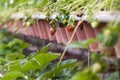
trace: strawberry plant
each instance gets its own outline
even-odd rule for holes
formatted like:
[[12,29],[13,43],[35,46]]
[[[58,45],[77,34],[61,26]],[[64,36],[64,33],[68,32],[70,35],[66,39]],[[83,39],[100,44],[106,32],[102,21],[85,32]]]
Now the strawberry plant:
[[[88,46],[92,43],[100,42],[104,47],[105,45],[104,51],[101,53],[105,54],[109,54],[110,52],[108,49],[117,45],[119,47],[120,42],[119,37],[120,32],[119,21],[119,16],[116,17],[115,21],[111,22],[109,22],[99,35],[98,35],[96,39],[91,39],[70,44],[73,36],[74,36],[75,32],[77,29],[77,27],[81,27],[79,28],[82,29],[84,25],[82,20],[78,22],[76,27],[74,27],[75,23],[75,18],[70,18],[71,16],[69,15],[74,14],[78,16],[87,15],[88,20],[88,24],[89,22],[93,28],[96,28],[99,23],[97,19],[96,21],[94,18],[97,13],[101,11],[119,11],[120,9],[120,5],[119,7],[120,1],[118,0],[0,0],[0,26],[4,24],[6,27],[6,23],[13,19],[11,19],[12,14],[17,13],[23,13],[24,15],[23,21],[25,26],[30,26],[36,22],[31,17],[34,13],[45,12],[47,17],[48,18],[45,19],[50,20],[50,25],[52,25],[52,28],[50,28],[50,35],[54,35],[57,29],[57,22],[61,23],[60,27],[66,27],[67,25],[67,29],[69,32],[73,32],[73,34],[67,45],[64,52],[63,52],[64,54],[68,47],[77,48],[88,48]],[[23,41],[22,40],[11,37],[10,36],[9,38],[10,34],[4,30],[0,30],[0,69],[1,67],[0,72],[5,76],[1,77],[1,80],[21,80],[19,79],[26,80],[32,80],[36,79],[40,80],[42,79],[63,80],[69,80],[67,79],[74,80],[98,80],[100,79],[98,75],[98,73],[103,72],[108,68],[107,63],[103,60],[100,59],[100,56],[92,56],[94,64],[91,66],[81,70],[80,72],[78,68],[76,69],[75,63],[78,61],[74,60],[68,60],[62,61],[63,54],[58,63],[57,65],[57,62],[51,62],[54,60],[58,58],[60,56],[57,54],[51,54],[51,52],[48,52],[49,45],[48,45],[44,48],[33,55],[26,56],[22,53],[24,49],[29,47],[29,44],[28,44]],[[56,17],[53,19],[51,19],[51,15],[56,14]],[[119,67],[117,66],[118,75],[119,73]],[[15,19],[17,20],[12,20],[15,21],[20,19]],[[102,68],[103,70],[100,69]]]
[[[108,64],[106,63],[105,62],[103,66],[103,61],[104,62],[99,54],[98,56],[97,54],[92,56],[92,60],[97,64],[93,64],[93,66],[89,68],[85,68],[85,69],[82,67],[84,63],[82,61],[82,64],[80,63],[75,59],[70,59],[61,61],[61,62],[58,67],[58,63],[56,60],[59,56],[59,54],[54,54],[50,52],[48,52],[49,47],[50,49],[50,44],[49,44],[40,50],[36,52],[33,53],[35,54],[30,54],[27,56],[24,55],[23,52],[24,49],[29,47],[29,45],[23,41],[12,37],[11,40],[7,41],[6,43],[2,42],[1,41],[1,46],[3,43],[5,46],[6,47],[1,47],[0,51],[2,51],[0,55],[1,55],[0,60],[0,72],[3,76],[0,79],[3,80],[23,80],[34,80],[32,79],[41,80],[47,79],[58,80],[69,80],[67,79],[74,80],[86,80],[82,78],[84,76],[86,76],[86,79],[87,80],[87,78],[90,78],[91,80],[96,79],[94,80],[99,80],[99,78],[97,75],[98,72],[106,70],[107,68],[103,70],[100,70],[106,67],[104,65]],[[4,37],[5,37],[10,34],[5,34],[8,33],[4,30],[0,30],[1,34],[0,36],[5,35]],[[90,75],[88,77],[88,73],[92,75]],[[2,36],[1,40],[4,38]],[[78,79],[75,79],[75,75],[76,77]],[[79,76],[79,77],[77,76],[78,74]],[[9,35],[8,37],[10,37]]]
[[49,52],[48,49],[50,48],[50,44],[47,45],[40,50],[31,54],[29,52],[29,55],[25,56],[27,55],[23,54],[23,50],[29,47],[30,45],[21,40],[14,37],[10,38],[12,39],[5,42],[1,39],[4,39],[4,37],[8,38],[10,37],[8,33],[3,29],[4,30],[0,30],[1,41],[0,51],[0,73],[2,76],[0,78],[2,80],[22,80],[35,80],[33,79],[39,80],[50,79],[57,80],[55,79],[61,80],[65,80],[70,79],[78,70],[79,72],[79,66],[81,66],[77,64],[77,60],[75,59],[71,59],[62,61],[59,67],[56,65],[58,64],[56,60],[60,55],[55,53]]

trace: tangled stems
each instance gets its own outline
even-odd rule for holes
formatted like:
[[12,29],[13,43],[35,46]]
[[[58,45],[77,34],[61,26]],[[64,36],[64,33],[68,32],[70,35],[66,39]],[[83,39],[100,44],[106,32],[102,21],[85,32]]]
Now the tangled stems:
[[71,12],[78,12],[78,9],[80,11],[87,12],[85,11],[89,9],[89,7],[92,7],[93,12],[95,9],[95,11],[108,10],[112,10],[115,6],[117,10],[117,5],[114,4],[119,4],[120,2],[120,1],[114,0],[76,0],[69,2],[71,1],[64,1],[60,0],[58,1],[54,3],[51,3],[56,6],[53,7],[52,5],[52,11],[54,9],[55,12],[57,12],[57,10],[62,9],[60,8],[67,10]]
[[[33,13],[28,11],[30,10],[36,12],[40,11],[45,12],[49,12],[51,14],[55,13],[59,14],[61,11],[61,9],[69,12],[76,12],[80,14],[82,13],[86,13],[91,16],[92,15],[94,16],[96,13],[102,10],[106,11],[107,9],[107,11],[112,10],[120,10],[120,5],[119,7],[120,1],[120,0],[54,0],[56,1],[48,0],[50,1],[46,2],[46,6],[45,6],[41,8],[40,7],[39,8],[40,4],[38,5],[37,1],[31,0],[19,1],[15,0],[13,4],[8,4],[8,5],[6,8],[3,4],[8,3],[10,3],[6,0],[1,0],[0,3],[1,4],[3,5],[0,6],[0,17],[1,17],[8,19],[9,19],[8,17],[6,18],[6,16],[3,16],[3,12],[4,13],[9,16],[10,16],[14,13],[16,12],[20,12],[23,11],[23,14],[25,12],[29,14],[29,13]],[[7,13],[6,9],[7,11],[9,8],[10,12],[9,10],[10,13]],[[21,8],[21,11],[18,9]],[[7,20],[2,21],[4,22]]]

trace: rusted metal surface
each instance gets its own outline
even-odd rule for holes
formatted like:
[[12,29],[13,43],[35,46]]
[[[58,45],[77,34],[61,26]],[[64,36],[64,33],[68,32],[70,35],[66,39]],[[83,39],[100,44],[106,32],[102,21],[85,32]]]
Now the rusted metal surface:
[[[26,27],[27,26],[24,26],[22,21],[21,20],[16,23],[17,24],[17,28],[15,31],[15,27],[11,24],[13,24],[13,22],[9,22],[8,25],[8,27],[6,29],[11,32],[13,32],[18,34],[27,35],[25,36],[30,36],[38,38],[43,39],[50,41],[56,41],[56,42],[61,44],[65,44],[69,41],[72,34],[72,32],[70,33],[71,32],[67,32],[66,28],[62,27],[58,25],[56,28],[57,29],[55,35],[50,35],[50,27],[51,27],[48,21],[44,20],[36,20],[34,25]],[[82,41],[85,40],[93,38],[96,38],[99,34],[100,32],[101,34],[102,29],[105,27],[106,23],[101,22],[98,26],[97,28],[92,28],[90,24],[86,22],[84,22],[83,27],[82,29],[78,28],[72,40],[72,42]],[[98,43],[94,43],[89,45],[89,49],[92,51],[99,52],[97,51],[103,52],[105,48],[105,46],[101,45],[101,44],[99,41]],[[109,54],[115,54],[115,50],[117,53],[118,54],[120,54],[119,51],[119,47],[118,45],[109,49],[111,53]]]

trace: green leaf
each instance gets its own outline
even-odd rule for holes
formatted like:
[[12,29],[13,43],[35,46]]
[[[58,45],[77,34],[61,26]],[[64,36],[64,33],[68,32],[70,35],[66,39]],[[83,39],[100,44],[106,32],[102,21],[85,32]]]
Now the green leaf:
[[5,44],[1,44],[0,47],[0,55],[5,55],[9,53],[10,53],[10,51],[9,47]]
[[28,48],[30,46],[22,40],[18,39],[13,39],[12,41],[8,43],[8,45],[10,48],[14,48],[14,46],[17,46],[15,45],[19,46],[20,49]]
[[99,34],[98,37],[103,44],[108,47],[111,47],[116,44],[118,39],[118,35],[114,34],[112,34],[106,37],[102,34]]
[[41,63],[41,68],[45,67],[52,61],[58,58],[59,56],[59,54],[55,53],[48,53],[44,54],[38,54],[34,57],[38,62],[39,60],[40,65]]
[[1,39],[7,35],[10,33],[8,32],[4,29],[0,29],[0,39]]
[[0,58],[0,64],[3,63],[7,62],[6,61],[6,59],[1,57]]
[[21,71],[21,64],[19,63],[14,63],[16,64],[12,64],[8,65],[8,70],[9,68],[8,72],[15,71]]
[[27,62],[22,66],[22,70],[24,71],[26,71],[38,69],[41,67],[38,65],[38,62],[37,64],[35,60],[31,60]]
[[37,0],[37,5],[41,8],[45,6],[47,4],[48,0]]
[[68,60],[62,61],[62,62],[59,67],[56,68],[55,73],[58,74],[60,73],[62,69],[69,68],[70,67],[74,67],[74,66],[77,61],[76,59],[70,59]]
[[41,54],[46,54],[47,53],[49,49],[51,44],[48,44],[45,46],[36,53],[35,53],[29,57],[29,59],[34,58],[36,55]]
[[51,44],[47,44],[46,46],[41,49],[38,53],[47,53],[49,49]]
[[89,39],[87,40],[78,42],[72,43],[68,45],[67,46],[67,47],[76,48],[88,48],[88,47],[90,44],[98,42],[98,39]]
[[38,78],[37,79],[37,80],[41,80],[47,77],[47,78],[51,78],[56,76],[54,75],[59,75],[61,71],[63,71],[65,69],[74,67],[76,60],[75,59],[72,59],[68,60],[62,61],[59,67],[58,68],[57,63],[53,63],[48,66],[44,69],[42,70]]
[[54,54],[48,53],[46,54],[38,54],[35,56],[33,58],[23,65],[22,69],[25,71],[28,70],[43,69],[44,68],[52,61],[58,58],[59,56],[59,54]]
[[25,55],[16,53],[8,53],[10,54],[6,54],[5,58],[8,60],[14,60],[21,59],[25,58]]
[[92,53],[91,56],[92,61],[95,62],[100,62],[102,58],[102,54],[94,53]]
[[69,80],[89,80],[89,76],[86,75],[82,72],[77,73],[74,77],[73,75],[72,79]]
[[24,74],[20,73],[22,72],[16,71],[12,71],[10,72],[5,74],[1,79],[2,80],[13,80],[17,78],[18,77],[24,77]]
[[14,3],[14,5],[17,5],[22,4],[26,2],[28,2],[28,0],[15,0]]
[[82,71],[79,72],[69,80],[100,80],[100,78],[96,75],[98,74],[94,74],[90,73],[88,74]]

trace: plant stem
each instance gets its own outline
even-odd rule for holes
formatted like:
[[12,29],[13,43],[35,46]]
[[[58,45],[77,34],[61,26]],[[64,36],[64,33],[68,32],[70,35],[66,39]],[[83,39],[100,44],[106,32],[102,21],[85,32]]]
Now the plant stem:
[[60,64],[68,48],[67,45],[69,45],[71,43],[76,31],[77,31],[78,28],[80,24],[78,21],[79,24],[77,24],[73,32],[71,37],[70,38],[70,39],[67,43],[65,48],[62,54],[58,63],[57,67],[59,67]]

